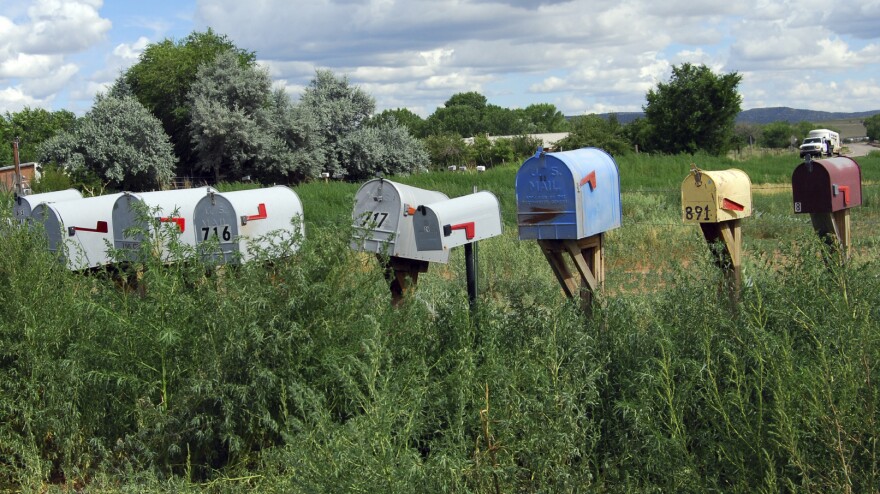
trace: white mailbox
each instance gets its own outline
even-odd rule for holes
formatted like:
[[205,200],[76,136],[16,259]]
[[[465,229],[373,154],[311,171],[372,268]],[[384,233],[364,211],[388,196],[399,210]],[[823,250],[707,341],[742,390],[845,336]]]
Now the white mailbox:
[[[218,192],[210,186],[198,188],[138,193],[123,193],[116,201],[113,207],[112,220],[114,244],[117,249],[137,251],[144,240],[143,232],[155,232],[153,226],[167,223],[175,225],[180,233],[180,242],[193,248],[196,244],[197,233],[193,227],[195,205],[209,192]],[[158,245],[161,258],[168,261],[167,244]],[[166,241],[168,237],[160,237]]]
[[20,222],[24,222],[32,217],[32,212],[34,208],[40,204],[46,202],[55,202],[82,199],[81,193],[75,189],[65,189],[67,190],[56,191],[22,196],[16,195],[13,204],[13,219]]
[[[256,248],[267,248],[273,243],[294,241],[300,242],[304,236],[302,204],[297,194],[287,186],[273,186],[275,187],[221,193],[210,191],[196,203],[194,214],[194,228],[197,244],[216,238],[225,262],[235,262],[239,256],[242,262],[252,259],[255,255]],[[293,249],[300,248],[298,242]]]
[[451,248],[500,235],[502,231],[502,226],[499,201],[492,193],[485,191],[447,200],[418,206],[413,221],[417,248],[421,251],[447,251]]
[[420,251],[416,246],[411,216],[415,215],[417,206],[447,200],[448,196],[439,192],[421,189],[379,178],[371,180],[362,185],[356,194],[353,215],[354,238],[351,243],[352,250],[379,253],[402,258],[432,262],[447,263],[449,254],[447,250],[433,251]]
[[64,259],[69,270],[77,271],[112,264],[112,259],[107,251],[113,247],[112,208],[116,201],[122,194],[113,194],[80,199],[50,203],[44,202],[33,209],[33,220],[43,222],[47,236],[49,251],[56,252],[63,249]]

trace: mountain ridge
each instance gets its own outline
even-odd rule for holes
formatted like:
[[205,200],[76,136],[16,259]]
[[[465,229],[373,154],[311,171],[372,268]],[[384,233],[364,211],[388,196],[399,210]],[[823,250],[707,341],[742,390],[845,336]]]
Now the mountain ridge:
[[[795,123],[803,121],[814,122],[821,122],[846,119],[866,118],[880,113],[880,109],[860,112],[831,112],[801,109],[796,109],[788,107],[766,107],[750,109],[740,112],[736,119],[736,123],[763,124],[778,122],[783,122]],[[610,112],[598,114],[604,118],[608,118],[611,114],[617,115],[618,121],[623,124],[627,124],[638,118],[644,117],[644,112]]]

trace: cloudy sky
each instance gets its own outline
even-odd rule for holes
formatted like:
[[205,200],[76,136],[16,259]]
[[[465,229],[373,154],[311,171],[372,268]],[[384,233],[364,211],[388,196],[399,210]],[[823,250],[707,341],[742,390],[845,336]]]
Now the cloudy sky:
[[16,111],[26,106],[71,110],[80,115],[90,108],[95,93],[106,88],[125,68],[136,62],[145,45],[168,38],[178,40],[195,30],[210,28],[231,38],[236,45],[255,52],[274,80],[296,98],[318,69],[326,68],[345,75],[376,98],[378,109],[405,107],[425,117],[456,92],[479,91],[493,104],[516,109],[534,103],[553,103],[566,114],[641,111],[647,90],[668,79],[672,66],[686,62],[707,64],[717,72],[739,72],[744,109],[775,106],[831,111],[863,111],[880,109],[880,0],[663,0],[622,0],[611,2],[588,0],[287,0],[0,0],[0,112]]

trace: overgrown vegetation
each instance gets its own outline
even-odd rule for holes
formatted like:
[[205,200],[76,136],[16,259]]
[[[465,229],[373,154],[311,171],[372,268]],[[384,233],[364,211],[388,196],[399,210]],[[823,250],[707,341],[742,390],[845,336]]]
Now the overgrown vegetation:
[[[561,492],[608,491],[868,492],[880,483],[877,465],[880,289],[877,260],[878,188],[865,186],[863,207],[853,209],[854,257],[844,266],[825,262],[824,244],[814,237],[808,218],[791,214],[790,195],[755,188],[755,214],[744,222],[747,282],[737,308],[717,289],[719,277],[697,228],[680,223],[677,189],[692,160],[707,169],[730,166],[723,158],[630,156],[619,160],[623,179],[624,227],[608,233],[607,286],[590,319],[564,297],[535,243],[515,240],[512,165],[477,173],[430,173],[399,179],[460,196],[476,184],[499,195],[504,213],[506,234],[480,243],[480,325],[467,313],[462,252],[454,251],[448,265],[432,265],[407,303],[392,310],[382,270],[373,257],[351,252],[347,241],[354,184],[315,182],[297,188],[305,206],[308,236],[301,250],[282,261],[216,269],[196,262],[166,265],[154,259],[113,272],[71,273],[40,247],[39,232],[0,222],[0,459],[0,490],[173,491]],[[739,164],[751,174],[781,184],[794,164],[767,160]],[[861,160],[867,183],[876,182],[880,163],[877,155]]]

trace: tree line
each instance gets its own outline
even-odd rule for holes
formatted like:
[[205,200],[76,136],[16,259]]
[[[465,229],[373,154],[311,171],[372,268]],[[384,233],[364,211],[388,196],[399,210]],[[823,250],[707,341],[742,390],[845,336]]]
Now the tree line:
[[[91,109],[79,119],[67,110],[26,109],[0,117],[0,132],[5,142],[22,135],[22,161],[38,161],[59,167],[76,181],[129,190],[143,190],[165,186],[173,176],[199,177],[210,182],[250,179],[263,182],[299,183],[327,173],[336,179],[359,180],[381,174],[413,173],[432,167],[467,164],[493,165],[527,157],[541,143],[526,134],[570,132],[558,145],[562,150],[595,145],[615,155],[634,151],[676,154],[702,152],[719,155],[752,143],[767,147],[788,147],[791,135],[802,136],[814,125],[805,122],[793,125],[781,122],[758,127],[734,125],[743,101],[737,90],[741,77],[738,73],[716,74],[704,65],[683,64],[673,67],[671,78],[646,93],[645,117],[623,126],[614,116],[583,115],[568,119],[553,104],[541,103],[514,110],[493,105],[479,92],[456,93],[426,118],[402,108],[377,112],[374,98],[342,76],[320,69],[296,102],[283,89],[273,88],[269,72],[256,63],[256,53],[237,47],[230,39],[209,29],[176,41],[169,39],[149,45],[134,65],[122,72],[107,93],[97,95]],[[11,163],[11,152],[7,146],[0,150],[2,162]],[[474,136],[473,143],[467,146],[462,138]],[[489,140],[488,135],[516,137]]]

